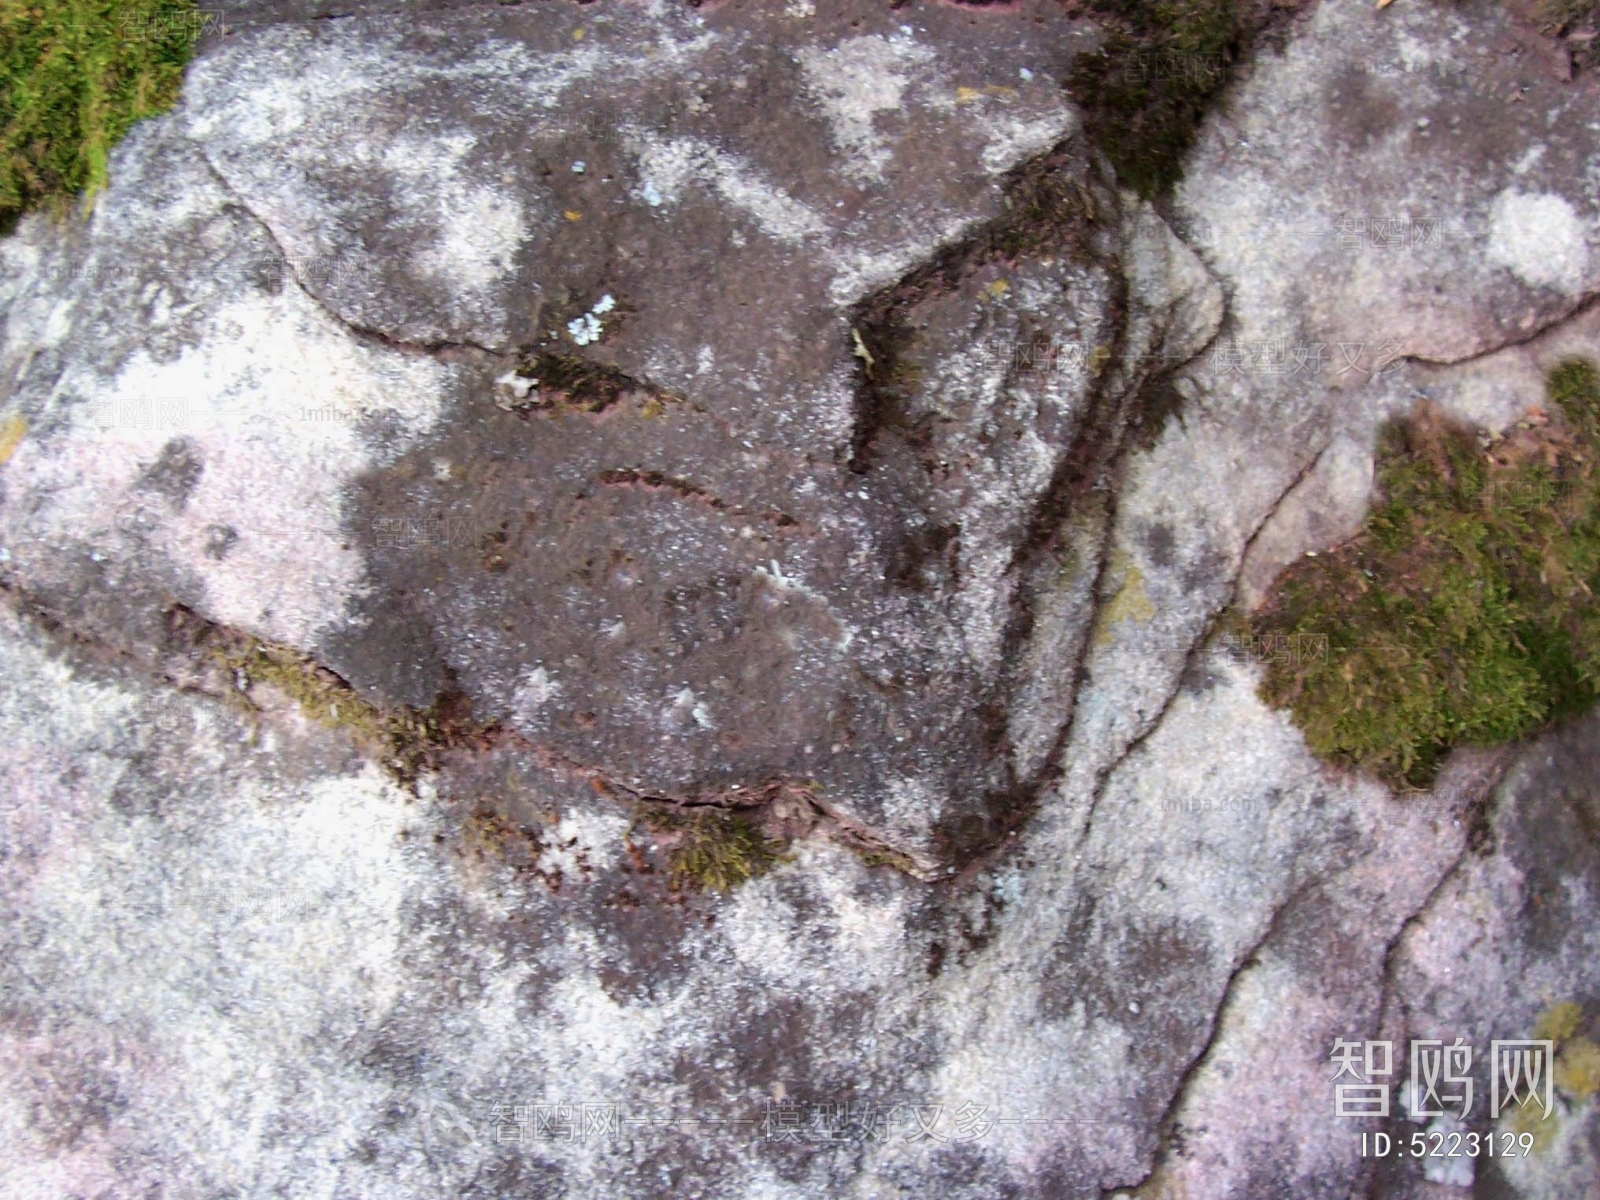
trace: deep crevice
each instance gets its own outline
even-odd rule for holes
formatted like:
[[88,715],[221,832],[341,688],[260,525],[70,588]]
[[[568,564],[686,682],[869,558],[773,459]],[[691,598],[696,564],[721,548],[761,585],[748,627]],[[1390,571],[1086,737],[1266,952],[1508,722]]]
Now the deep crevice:
[[855,385],[855,417],[848,460],[850,468],[858,474],[869,470],[874,442],[886,429],[901,426],[909,379],[903,353],[913,335],[907,317],[912,310],[929,299],[954,292],[966,278],[992,262],[1014,260],[1026,254],[1053,252],[1081,255],[1086,251],[1079,234],[1085,223],[1094,223],[1100,214],[1086,183],[1076,172],[1083,162],[1083,145],[1071,138],[1014,170],[1002,186],[1006,211],[963,239],[939,249],[932,258],[857,304],[849,313],[849,330],[858,364]]
[[1092,612],[1079,641],[1068,691],[1068,711],[1039,768],[1030,779],[1016,778],[1014,758],[1003,746],[1000,751],[1011,785],[1002,793],[986,798],[985,809],[991,826],[985,843],[962,867],[963,878],[969,877],[972,868],[1006,845],[1009,835],[1021,828],[1037,809],[1044,790],[1060,777],[1078,712],[1078,701],[1086,675],[1094,625],[1108,598],[1104,594],[1116,524],[1118,488],[1130,407],[1117,383],[1127,383],[1122,371],[1128,328],[1128,284],[1123,273],[1115,271],[1116,289],[1112,301],[1112,352],[1096,380],[1073,441],[1039,499],[1006,573],[1013,582],[1008,622],[1002,637],[1001,661],[1013,665],[1000,679],[992,703],[1003,711],[1022,683],[1021,672],[1035,627],[1038,567],[1057,548],[1063,527],[1091,492],[1104,494],[1103,524],[1092,587]]

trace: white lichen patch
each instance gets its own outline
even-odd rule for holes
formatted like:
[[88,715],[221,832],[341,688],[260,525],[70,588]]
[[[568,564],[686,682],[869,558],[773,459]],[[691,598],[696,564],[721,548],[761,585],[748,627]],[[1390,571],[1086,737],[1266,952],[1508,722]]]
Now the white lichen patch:
[[414,138],[395,139],[384,152],[380,165],[395,176],[397,194],[405,195],[414,211],[421,210],[433,232],[432,238],[415,252],[412,263],[418,272],[447,286],[456,297],[455,304],[462,313],[497,326],[505,320],[500,303],[500,285],[514,269],[518,249],[530,235],[520,200],[473,177],[464,160],[477,142],[471,134],[462,133],[428,139]]
[[[64,1159],[29,1114],[56,1100],[38,1087],[47,1063],[67,1063],[105,1037],[95,1068],[116,1083],[121,1120],[139,1127],[145,1148],[205,1145],[220,1156],[208,1169],[220,1185],[239,1189],[290,1176],[315,1189],[332,1188],[339,1168],[328,1159],[258,1135],[262,1124],[289,1110],[305,1127],[338,1136],[369,1123],[389,1087],[308,1058],[305,1047],[319,1038],[354,1039],[396,1006],[408,966],[401,928],[407,906],[432,899],[440,877],[424,857],[409,853],[401,833],[428,834],[430,791],[420,805],[373,769],[289,781],[249,762],[244,726],[227,716],[151,750],[168,755],[162,776],[138,771],[107,737],[152,711],[148,693],[80,681],[8,622],[0,636],[0,712],[9,751],[0,769],[8,842],[30,866],[26,877],[10,868],[0,885],[7,906],[25,899],[34,917],[55,931],[49,939],[7,945],[8,990],[50,978],[49,997],[71,1011],[38,1040],[0,1039],[0,1126],[8,1138],[0,1191],[30,1190],[59,1171],[81,1180],[115,1164],[118,1187],[130,1183],[126,1131],[100,1129]],[[157,820],[133,815],[151,804],[168,805]]]
[[[862,867],[838,847],[807,843],[797,848],[795,861],[745,885],[733,893],[716,927],[742,966],[764,980],[788,988],[834,990],[866,988],[911,968],[912,951],[905,936],[906,895],[897,890],[887,896],[871,897],[860,889]],[[796,904],[797,886],[812,903]]]
[[717,726],[709,705],[690,687],[684,686],[668,696],[665,703],[656,715],[657,723],[669,733],[691,732],[695,730],[714,730]]
[[1048,115],[1036,117],[1017,116],[1005,111],[983,115],[980,122],[986,136],[986,144],[979,159],[990,175],[999,175],[1011,169],[1017,162],[1043,152],[1070,134],[1078,124],[1077,114],[1064,103],[1057,105]]
[[503,397],[514,402],[526,400],[540,382],[537,378],[519,374],[515,369],[497,378],[495,382]]
[[[922,227],[912,226],[907,237],[888,247],[845,248],[836,256],[834,276],[829,285],[829,299],[840,308],[848,307],[872,291],[891,283],[942,245],[956,242],[982,219],[968,214],[935,219]],[[908,226],[913,218],[908,213],[906,218]]]
[[662,714],[664,723],[670,727],[681,728],[692,724],[696,728],[704,730],[716,729],[716,725],[708,705],[690,687],[683,687],[673,695],[669,704]]
[[[223,177],[293,255],[318,259],[347,253],[350,271],[334,302],[360,311],[377,297],[376,281],[392,273],[398,258],[426,292],[433,311],[415,313],[409,337],[496,342],[503,338],[521,249],[542,223],[562,220],[559,208],[540,206],[533,190],[506,186],[514,177],[478,139],[475,122],[426,120],[398,130],[392,117],[397,93],[439,93],[470,87],[480,109],[537,128],[576,86],[600,76],[609,84],[672,72],[705,53],[709,36],[696,32],[682,39],[663,29],[648,54],[619,52],[583,42],[559,53],[538,55],[522,44],[491,38],[465,47],[447,63],[407,45],[396,29],[330,30],[314,39],[304,30],[281,25],[226,44],[194,64],[187,85],[186,125]],[[375,205],[389,229],[404,230],[407,252],[396,256],[350,235],[372,219]]]
[[549,674],[544,666],[538,665],[526,674],[514,693],[512,700],[514,710],[519,720],[525,723],[532,723],[543,719],[543,710],[560,695],[563,689],[561,683]]
[[1586,228],[1570,202],[1554,193],[1527,193],[1509,187],[1496,196],[1491,209],[1487,259],[1508,269],[1520,280],[1533,286],[1556,288],[1569,294],[1577,294],[1589,278],[1590,254]]
[[881,180],[893,154],[888,139],[875,126],[881,114],[899,112],[917,69],[936,57],[931,49],[903,34],[889,38],[876,34],[847,39],[832,48],[807,46],[798,53],[807,92],[817,102],[829,124],[836,148],[843,158],[842,172],[856,181]]
[[691,187],[705,188],[754,220],[758,228],[777,241],[793,243],[824,234],[828,225],[818,213],[760,176],[756,169],[739,157],[703,140],[687,137],[663,140],[648,134],[635,133],[630,136],[636,148],[639,174],[638,196],[653,207],[680,204]]
[[[273,296],[257,292],[226,302],[198,327],[199,344],[161,361],[140,349],[109,379],[81,362],[69,368],[56,392],[56,408],[67,420],[51,439],[26,439],[7,468],[9,479],[40,498],[29,510],[9,509],[2,519],[9,541],[39,542],[117,557],[123,526],[145,511],[156,548],[202,585],[209,617],[302,647],[339,621],[363,585],[364,564],[343,523],[342,490],[376,460],[357,430],[362,417],[382,411],[404,439],[418,436],[431,426],[455,369],[430,359],[385,353],[357,342],[296,287]],[[139,482],[174,444],[198,466],[185,496],[163,498]],[[306,397],[316,398],[317,410],[346,419],[304,420]]]
[[574,343],[581,346],[597,342],[602,338],[604,331],[600,318],[614,309],[615,305],[614,297],[607,292],[589,311],[569,322],[567,326],[568,335]]
[[579,879],[583,873],[604,870],[611,866],[621,853],[623,839],[629,827],[628,820],[617,815],[572,808],[553,826],[541,833],[541,852],[536,864],[538,870],[547,875],[558,874],[570,879]]

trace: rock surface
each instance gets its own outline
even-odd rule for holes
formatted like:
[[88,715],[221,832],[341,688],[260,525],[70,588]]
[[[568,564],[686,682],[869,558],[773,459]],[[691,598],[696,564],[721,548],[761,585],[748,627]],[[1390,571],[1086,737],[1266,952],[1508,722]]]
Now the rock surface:
[[[1059,82],[1100,30],[1052,5],[833,7],[372,6],[347,16],[292,3],[226,5],[173,113],[132,132],[88,221],[30,219],[0,245],[0,727],[0,1128],[0,1195],[1141,1197],[1582,1196],[1600,1194],[1596,1102],[1564,1093],[1533,1158],[1456,1166],[1363,1157],[1361,1134],[1415,1126],[1333,1116],[1333,1040],[1393,1039],[1400,1090],[1409,1038],[1469,1039],[1482,1099],[1490,1040],[1528,1037],[1553,1002],[1600,1016],[1593,896],[1600,883],[1599,717],[1521,747],[1457,753],[1430,794],[1402,796],[1320,765],[1209,630],[1226,605],[1259,599],[1280,567],[1360,526],[1378,427],[1422,396],[1492,429],[1541,402],[1543,371],[1567,354],[1600,355],[1600,108],[1595,76],[1536,69],[1548,44],[1496,6],[1316,4],[1242,66],[1172,196],[1152,205],[1117,187]],[[686,891],[673,864],[705,807],[730,807],[787,850],[771,870],[726,893]],[[426,709],[426,744],[373,743],[374,728]]]

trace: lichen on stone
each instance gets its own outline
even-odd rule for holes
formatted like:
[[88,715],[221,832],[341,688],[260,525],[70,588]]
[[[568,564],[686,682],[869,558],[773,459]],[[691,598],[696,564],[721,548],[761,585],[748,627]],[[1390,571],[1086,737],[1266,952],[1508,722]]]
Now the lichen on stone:
[[1550,1040],[1559,1044],[1574,1036],[1582,1024],[1583,1014],[1581,1005],[1572,1001],[1563,1001],[1553,1005],[1542,1013],[1535,1024],[1533,1038],[1541,1040]]
[[1552,1041],[1557,1051],[1553,1069],[1553,1084],[1562,1094],[1575,1102],[1581,1103],[1600,1091],[1600,1046],[1582,1033],[1585,1023],[1585,1015],[1581,1004],[1569,1000],[1553,1004],[1543,1012],[1535,1023],[1533,1034],[1534,1039]]
[[1554,1084],[1564,1093],[1579,1102],[1589,1100],[1600,1088],[1600,1046],[1587,1038],[1575,1038],[1564,1046],[1557,1058],[1554,1070]]

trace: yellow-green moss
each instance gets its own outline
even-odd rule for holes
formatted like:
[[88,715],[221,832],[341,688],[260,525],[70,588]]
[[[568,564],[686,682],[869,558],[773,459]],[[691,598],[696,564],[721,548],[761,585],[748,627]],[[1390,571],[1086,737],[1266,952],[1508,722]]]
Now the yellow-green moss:
[[1503,1111],[1500,1120],[1499,1133],[1509,1133],[1518,1138],[1524,1133],[1532,1135],[1533,1141],[1530,1153],[1534,1155],[1544,1155],[1555,1142],[1561,1132],[1564,1119],[1561,1106],[1556,1105],[1547,1113],[1541,1102],[1531,1102]]
[[1384,432],[1378,453],[1379,502],[1352,543],[1288,569],[1253,624],[1253,633],[1281,646],[1318,646],[1317,654],[1275,656],[1268,665],[1261,693],[1270,703],[1288,707],[1316,753],[1403,785],[1425,787],[1452,746],[1493,744],[1522,737],[1593,705],[1600,688],[1600,503],[1600,376],[1588,362],[1569,359],[1548,375],[1549,425],[1541,413],[1493,443],[1427,409]]
[[45,205],[63,206],[69,197],[81,193],[89,200],[106,183],[109,153],[135,121],[170,109],[180,92],[183,72],[207,19],[190,0],[0,0],[0,232],[9,229],[24,211]]
[[384,709],[367,701],[339,676],[300,652],[251,638],[218,633],[209,648],[212,658],[226,669],[241,694],[258,684],[269,686],[294,702],[306,716],[324,726],[344,731],[404,780],[412,780],[428,756],[448,743],[454,732],[444,702],[425,712],[407,707]]
[[1554,1073],[1554,1084],[1564,1093],[1576,1101],[1587,1100],[1600,1090],[1600,1047],[1588,1038],[1578,1037],[1566,1042],[1557,1058]]
[[1572,1037],[1582,1025],[1583,1013],[1580,1005],[1571,1001],[1564,1001],[1553,1005],[1540,1015],[1535,1024],[1533,1035],[1534,1039],[1549,1040],[1559,1044]]
[[677,891],[702,890],[728,891],[770,870],[781,858],[782,845],[764,836],[744,817],[733,810],[707,806],[686,811],[653,808],[644,816],[649,825],[673,836],[668,853],[668,886]]

